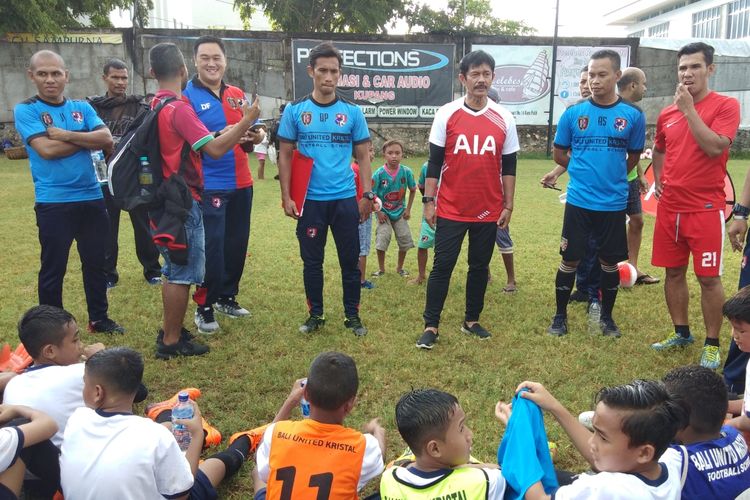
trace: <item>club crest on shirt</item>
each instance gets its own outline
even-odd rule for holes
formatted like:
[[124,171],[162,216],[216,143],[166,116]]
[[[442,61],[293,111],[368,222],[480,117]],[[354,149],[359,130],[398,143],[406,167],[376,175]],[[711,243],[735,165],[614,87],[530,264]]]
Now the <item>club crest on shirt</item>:
[[383,187],[387,187],[388,183],[389,182],[385,179],[384,179],[380,181],[380,185]]
[[310,112],[303,112],[301,115],[301,120],[303,124],[304,125],[308,125],[311,123],[312,119],[312,113]]
[[583,116],[579,117],[577,122],[578,126],[578,128],[582,131],[587,129],[589,123],[589,119],[588,116]]
[[232,109],[236,109],[239,105],[238,106],[238,101],[236,100],[232,97],[227,97],[227,102]]
[[83,121],[83,114],[79,111],[73,111],[71,114],[74,121],[78,123],[82,123]]
[[615,119],[614,124],[614,128],[618,131],[622,131],[626,128],[628,121],[624,118],[619,117]]
[[340,126],[344,126],[347,122],[348,119],[346,114],[341,113],[337,113],[336,116],[335,121],[336,125]]
[[218,209],[219,208],[222,206],[222,201],[221,197],[215,196],[211,198],[211,203],[213,207]]
[[41,113],[41,119],[43,123],[46,127],[52,126],[53,124],[53,119],[50,113],[46,112],[42,112],[44,113]]
[[560,247],[561,251],[565,251],[566,250],[568,246],[568,242],[567,238],[563,238],[565,237],[561,238]]
[[316,227],[308,227],[306,230],[306,234],[308,238],[314,238],[317,236],[318,230]]

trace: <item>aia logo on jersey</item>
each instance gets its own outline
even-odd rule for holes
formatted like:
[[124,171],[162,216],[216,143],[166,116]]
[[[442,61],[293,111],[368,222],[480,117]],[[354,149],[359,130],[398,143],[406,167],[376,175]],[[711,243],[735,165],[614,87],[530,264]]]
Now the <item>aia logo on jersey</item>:
[[53,125],[53,119],[49,112],[43,112],[41,115],[41,119],[46,128]]
[[218,209],[219,208],[222,206],[222,201],[221,197],[215,196],[211,198],[211,203],[213,207]]
[[308,227],[306,230],[306,234],[308,238],[314,238],[317,236],[318,230],[316,227]]
[[73,111],[71,114],[72,117],[74,121],[78,123],[82,123],[83,121],[83,114],[79,111]]
[[614,128],[618,131],[622,131],[626,128],[628,121],[624,118],[619,117],[615,119],[614,124]]
[[304,125],[308,125],[311,123],[312,119],[312,113],[308,112],[303,112],[301,115],[301,120],[303,124]]
[[341,113],[337,113],[335,118],[335,122],[338,126],[342,127],[346,124],[348,119],[346,114]]
[[582,116],[578,118],[578,122],[577,122],[579,130],[583,131],[587,129],[589,122],[589,118],[586,116]]
[[488,135],[481,146],[479,144],[479,135],[474,135],[471,140],[465,134],[460,134],[457,138],[454,148],[453,154],[457,154],[460,150],[469,155],[482,155],[486,153],[496,154],[497,150],[494,135]]

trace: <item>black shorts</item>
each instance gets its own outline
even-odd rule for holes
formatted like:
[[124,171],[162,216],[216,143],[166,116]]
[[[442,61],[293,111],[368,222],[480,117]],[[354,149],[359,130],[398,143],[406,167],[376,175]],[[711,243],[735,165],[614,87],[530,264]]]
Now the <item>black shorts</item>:
[[642,205],[640,191],[640,182],[637,178],[628,182],[629,190],[627,203],[626,212],[628,216],[634,215],[638,215],[642,213]]
[[609,264],[614,264],[628,259],[625,210],[615,211],[599,211],[582,208],[567,203],[565,208],[560,249],[560,253],[564,261],[580,261],[586,253],[589,239],[592,234],[598,243],[597,248],[597,253],[600,259]]

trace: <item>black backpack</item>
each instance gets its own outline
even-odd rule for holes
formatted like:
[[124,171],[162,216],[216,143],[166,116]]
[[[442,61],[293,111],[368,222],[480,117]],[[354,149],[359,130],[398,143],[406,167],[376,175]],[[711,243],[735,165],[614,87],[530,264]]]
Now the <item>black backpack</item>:
[[[160,202],[157,192],[163,180],[158,128],[158,115],[161,109],[168,103],[176,99],[172,97],[163,100],[154,108],[140,114],[134,121],[122,137],[108,164],[108,182],[109,190],[117,206],[127,211],[142,207],[149,209],[159,206]],[[151,174],[152,184],[141,185],[139,178],[141,171],[141,157],[148,158]],[[181,170],[186,159],[185,148],[183,148]]]

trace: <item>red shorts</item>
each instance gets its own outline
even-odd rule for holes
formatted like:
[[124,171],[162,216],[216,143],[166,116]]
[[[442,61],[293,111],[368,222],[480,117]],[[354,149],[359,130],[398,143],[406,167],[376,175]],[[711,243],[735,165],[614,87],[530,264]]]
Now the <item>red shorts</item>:
[[653,240],[652,265],[660,267],[674,268],[688,265],[690,254],[692,254],[695,275],[711,277],[721,276],[723,268],[723,250],[725,229],[724,214],[722,210],[702,212],[681,213],[669,211],[658,205]]

